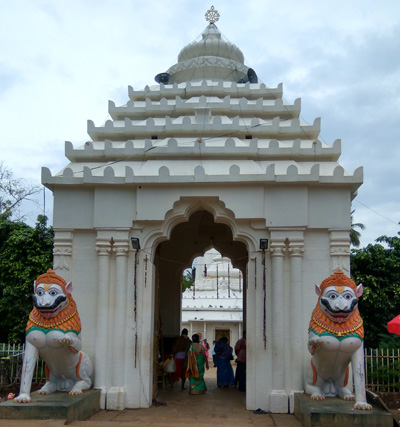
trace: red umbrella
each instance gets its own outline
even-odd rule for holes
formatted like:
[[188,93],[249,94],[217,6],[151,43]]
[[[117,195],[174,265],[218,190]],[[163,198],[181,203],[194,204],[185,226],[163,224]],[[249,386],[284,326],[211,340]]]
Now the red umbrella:
[[391,333],[396,333],[394,334],[400,335],[400,315],[399,315],[395,317],[395,318],[388,322],[387,327],[388,325],[388,331]]

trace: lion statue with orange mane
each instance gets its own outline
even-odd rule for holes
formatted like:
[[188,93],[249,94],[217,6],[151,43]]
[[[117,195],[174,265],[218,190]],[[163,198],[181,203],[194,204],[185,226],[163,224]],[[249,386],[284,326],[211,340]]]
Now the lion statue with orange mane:
[[24,357],[21,378],[20,393],[14,400],[19,403],[31,402],[30,394],[32,379],[38,354],[46,364],[46,383],[37,393],[42,394],[48,394],[57,391],[65,391],[72,395],[80,394],[91,387],[92,365],[89,356],[81,351],[81,324],[75,301],[72,296],[72,283],[68,283],[61,277],[56,274],[51,268],[44,274],[39,276],[34,283],[34,307],[30,314],[26,329],[25,355]]
[[[312,399],[322,400],[326,397],[333,397],[337,396],[345,400],[355,400],[354,408],[361,410],[371,410],[372,406],[368,404],[366,400],[363,343],[364,334],[363,323],[358,310],[358,300],[363,292],[363,284],[357,285],[340,270],[338,270],[322,282],[320,286],[316,285],[315,289],[319,299],[313,312],[309,326],[309,333],[308,348],[312,356],[306,384],[306,393],[310,394]],[[351,362],[354,379],[355,396],[347,386],[350,362]]]

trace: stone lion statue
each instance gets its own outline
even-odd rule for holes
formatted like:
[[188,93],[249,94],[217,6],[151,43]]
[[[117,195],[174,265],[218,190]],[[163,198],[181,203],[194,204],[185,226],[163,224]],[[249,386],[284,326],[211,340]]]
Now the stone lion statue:
[[70,395],[77,395],[90,388],[92,383],[92,365],[88,355],[81,351],[81,324],[75,301],[71,295],[72,285],[56,274],[50,268],[46,273],[38,277],[34,284],[34,307],[30,314],[26,329],[25,353],[22,370],[20,393],[14,400],[19,403],[31,402],[30,394],[32,378],[38,354],[46,362],[46,383],[37,393],[42,394],[48,394],[57,391],[68,391]]
[[[322,400],[326,397],[333,397],[337,396],[345,400],[355,400],[354,408],[361,410],[371,410],[372,406],[366,402],[363,342],[364,334],[363,323],[358,310],[358,300],[363,292],[362,284],[357,285],[340,270],[336,272],[322,282],[320,286],[316,285],[316,292],[319,298],[316,306],[313,312],[309,326],[309,333],[308,348],[312,356],[306,386],[306,393],[310,394],[312,399]],[[355,397],[347,386],[350,361],[354,377]]]

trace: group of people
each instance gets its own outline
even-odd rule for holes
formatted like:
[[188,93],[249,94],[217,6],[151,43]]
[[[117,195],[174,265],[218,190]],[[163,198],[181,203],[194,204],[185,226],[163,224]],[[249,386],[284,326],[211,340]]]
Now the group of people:
[[[205,338],[200,344],[200,334],[194,334],[191,341],[188,336],[188,330],[184,328],[180,336],[173,345],[172,352],[175,364],[175,371],[171,377],[171,388],[173,388],[175,383],[181,380],[181,388],[185,390],[185,385],[186,379],[189,379],[189,394],[203,394],[207,389],[204,378],[205,370],[209,368],[209,353],[210,347]],[[237,341],[234,350],[228,343],[228,337],[223,337],[216,342],[214,341],[211,352],[213,359],[214,367],[217,367],[217,386],[221,388],[226,387],[238,387],[239,391],[246,391],[246,335],[243,331],[243,337]],[[234,360],[233,351],[235,351],[237,368],[235,375],[230,361]]]

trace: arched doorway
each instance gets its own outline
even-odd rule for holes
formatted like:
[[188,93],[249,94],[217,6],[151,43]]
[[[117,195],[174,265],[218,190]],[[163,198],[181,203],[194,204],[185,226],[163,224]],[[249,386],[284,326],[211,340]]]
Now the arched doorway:
[[[226,224],[215,222],[214,216],[205,209],[199,209],[190,215],[187,222],[181,222],[174,227],[168,240],[159,243],[155,252],[154,262],[155,266],[155,291],[154,330],[155,342],[154,355],[156,360],[161,352],[169,352],[172,341],[180,333],[181,319],[181,282],[183,270],[190,267],[194,258],[202,254],[210,248],[214,248],[224,256],[229,257],[234,267],[243,271],[243,282],[246,283],[246,267],[248,260],[248,249],[244,243],[234,240],[231,228]],[[244,292],[243,303],[243,322],[246,323],[246,292]]]

